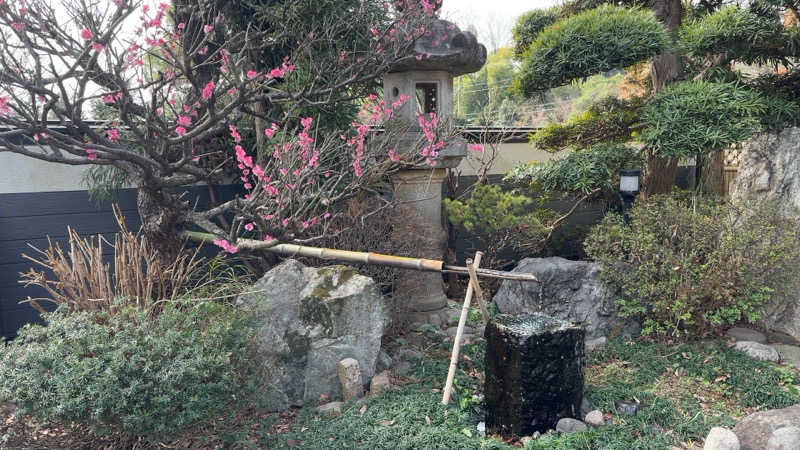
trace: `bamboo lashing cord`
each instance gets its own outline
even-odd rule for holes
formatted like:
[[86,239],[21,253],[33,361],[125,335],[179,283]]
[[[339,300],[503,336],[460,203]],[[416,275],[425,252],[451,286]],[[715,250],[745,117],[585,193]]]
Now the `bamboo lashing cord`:
[[[454,341],[448,373],[443,393],[442,404],[448,406],[451,392],[459,355],[461,340],[468,313],[469,308],[477,283],[472,282],[478,278],[471,277],[467,287],[465,298],[462,307],[457,330]],[[482,252],[476,252],[474,261],[467,259],[467,267],[472,266],[473,271],[480,264],[483,254]]]

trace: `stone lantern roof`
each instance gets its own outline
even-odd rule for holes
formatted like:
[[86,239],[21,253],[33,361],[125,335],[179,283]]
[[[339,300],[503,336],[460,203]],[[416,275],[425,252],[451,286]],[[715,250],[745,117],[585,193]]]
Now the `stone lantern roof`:
[[420,71],[444,71],[456,76],[475,72],[481,69],[485,63],[487,55],[487,51],[484,45],[479,43],[474,35],[467,31],[461,31],[454,23],[441,19],[437,19],[428,26],[426,33],[415,41],[414,54],[402,59],[393,65],[390,72]]

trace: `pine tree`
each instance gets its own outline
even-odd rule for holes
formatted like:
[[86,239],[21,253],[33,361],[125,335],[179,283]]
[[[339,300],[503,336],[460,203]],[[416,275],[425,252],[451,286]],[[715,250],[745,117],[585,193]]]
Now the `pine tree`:
[[[549,126],[533,138],[534,144],[547,150],[581,149],[584,155],[591,155],[593,146],[607,153],[609,144],[620,144],[636,149],[644,171],[643,196],[671,190],[678,161],[693,157],[709,191],[720,192],[723,149],[758,132],[796,125],[800,119],[800,70],[796,64],[800,52],[800,34],[795,21],[783,19],[797,17],[798,0],[758,0],[741,4],[713,1],[683,3],[679,0],[624,1],[620,4],[585,0],[574,0],[559,7],[532,11],[522,16],[514,28],[515,54],[522,65],[514,87],[526,97],[534,97],[551,88],[615,69],[636,69],[644,63],[649,65],[649,76],[642,97],[600,101],[583,114],[566,122]],[[747,75],[737,70],[743,64],[782,70],[760,75]],[[552,178],[546,165],[529,172],[529,182]],[[595,177],[577,185],[609,185],[608,181]],[[618,168],[605,167],[608,176],[614,176]],[[630,163],[625,157],[614,160]]]

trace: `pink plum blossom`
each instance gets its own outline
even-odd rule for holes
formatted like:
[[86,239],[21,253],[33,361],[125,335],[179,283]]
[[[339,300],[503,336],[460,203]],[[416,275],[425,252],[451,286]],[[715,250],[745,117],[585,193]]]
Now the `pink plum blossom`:
[[88,29],[84,28],[80,30],[80,35],[82,39],[87,40],[91,39],[93,35]]

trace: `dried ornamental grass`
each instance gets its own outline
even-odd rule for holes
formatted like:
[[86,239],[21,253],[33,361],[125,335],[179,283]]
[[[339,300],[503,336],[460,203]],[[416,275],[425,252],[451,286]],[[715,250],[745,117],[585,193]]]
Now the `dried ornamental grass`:
[[[49,298],[29,298],[25,301],[40,312],[45,312],[38,301],[45,300],[58,304],[67,304],[71,310],[104,310],[114,314],[121,302],[156,311],[162,301],[175,301],[190,280],[190,275],[199,264],[198,249],[193,252],[179,252],[177,256],[168,260],[152,247],[145,236],[132,233],[127,228],[119,208],[115,205],[114,209],[115,217],[120,228],[112,245],[100,235],[83,238],[73,229],[68,227],[69,246],[66,252],[48,238],[48,247],[42,250],[30,245],[40,255],[36,258],[23,253],[23,257],[52,272],[52,278],[48,277],[47,272],[32,269],[20,275],[20,283],[26,286],[40,286],[49,294]],[[114,249],[114,268],[103,260],[103,242]]]

